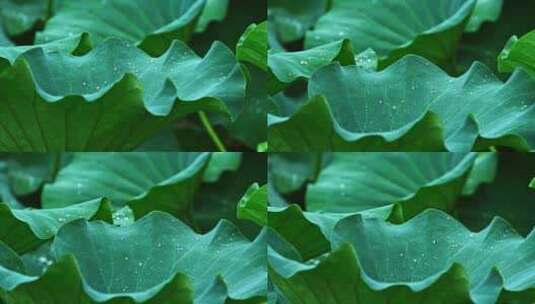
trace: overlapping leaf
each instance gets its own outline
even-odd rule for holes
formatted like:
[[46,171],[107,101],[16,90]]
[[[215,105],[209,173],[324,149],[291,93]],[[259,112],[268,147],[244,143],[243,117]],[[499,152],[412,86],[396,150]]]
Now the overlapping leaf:
[[306,5],[304,5],[298,1],[294,0],[283,1],[279,0],[273,0],[269,2],[268,12],[270,23],[273,28],[278,40],[285,42],[292,42],[301,39],[305,36],[306,31],[310,29],[327,8],[328,4],[328,0],[316,0],[308,1]]
[[201,182],[210,155],[205,153],[141,153],[133,152],[131,153],[116,153],[112,154],[92,153],[76,154],[71,162],[60,171],[54,183],[45,186],[42,197],[42,203],[45,208],[64,207],[100,197],[109,198],[116,209],[129,205],[137,219],[153,210],[159,210],[168,212],[185,219],[190,220],[190,212],[193,197]]
[[309,83],[308,94],[312,99],[290,117],[269,116],[270,131],[269,135],[270,149],[276,151],[324,151],[328,150],[379,151],[386,150],[409,151],[465,151],[486,149],[490,146],[503,146],[521,150],[531,150],[535,144],[533,130],[533,110],[535,82],[529,75],[520,70],[516,71],[506,83],[501,82],[483,65],[475,63],[467,73],[457,78],[452,78],[426,60],[415,56],[408,56],[381,72],[369,71],[352,66],[345,67],[335,64],[326,67],[315,73]]
[[535,296],[534,276],[535,258],[533,233],[525,239],[520,236],[504,221],[498,218],[480,233],[472,233],[443,212],[429,210],[400,226],[388,223],[376,218],[365,218],[360,215],[349,217],[338,223],[330,240],[335,250],[330,254],[304,263],[289,259],[272,250],[269,254],[271,279],[290,301],[312,303],[355,303],[370,301],[377,303],[427,303],[431,300],[437,303],[461,303],[468,302],[481,303],[527,301]]
[[160,0],[149,2],[141,0],[125,0],[103,1],[96,0],[82,1],[76,1],[60,0],[54,4],[55,15],[46,23],[44,31],[37,36],[37,42],[46,42],[64,38],[70,35],[81,33],[89,33],[96,43],[100,43],[110,37],[119,38],[134,43],[147,52],[153,55],[158,55],[167,50],[172,41],[176,39],[183,40],[188,40],[196,25],[196,20],[203,10],[206,0]]
[[129,150],[133,149],[164,126],[175,119],[200,110],[214,111],[233,118],[241,111],[243,97],[245,93],[245,81],[233,53],[220,43],[216,43],[204,58],[200,58],[183,43],[175,41],[166,53],[157,58],[151,57],[132,45],[118,40],[108,40],[81,57],[61,52],[47,52],[45,47],[33,48],[20,56],[0,77],[0,94],[3,99],[0,114],[2,121],[0,136],[0,148],[5,151],[32,151]]
[[24,253],[35,248],[42,242],[53,238],[61,226],[78,219],[102,219],[111,222],[112,218],[111,213],[111,209],[108,201],[104,199],[97,199],[64,208],[46,209],[10,209],[6,204],[0,204],[0,219],[2,224],[0,226],[0,240],[17,252]]
[[340,0],[334,0],[330,11],[323,15],[315,25],[313,30],[307,33],[305,41],[305,48],[316,46],[344,38],[348,38],[357,52],[361,52],[369,48],[375,49],[379,56],[379,67],[383,68],[407,54],[416,54],[424,57],[448,69],[453,69],[452,61],[460,38],[475,5],[476,0],[404,1],[397,1],[393,0],[381,1],[366,0],[362,1]]
[[452,210],[453,205],[461,194],[469,171],[473,165],[476,158],[476,154],[452,153],[334,153],[331,163],[321,171],[316,181],[308,186],[306,197],[307,211],[347,213],[356,212],[397,203],[402,204],[406,216],[411,217],[430,207],[446,210]]

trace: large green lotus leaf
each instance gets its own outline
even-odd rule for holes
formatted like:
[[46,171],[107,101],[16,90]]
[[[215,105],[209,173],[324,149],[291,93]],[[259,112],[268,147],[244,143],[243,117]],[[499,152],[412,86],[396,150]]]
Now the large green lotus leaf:
[[108,197],[116,209],[127,205],[133,210],[135,217],[139,218],[153,210],[162,210],[188,220],[194,194],[202,181],[203,174],[210,157],[209,153],[137,152],[130,153],[85,153],[75,154],[73,160],[59,172],[54,183],[45,185],[42,195],[42,204],[44,208],[55,208],[68,206],[100,197]]
[[23,253],[36,248],[40,244],[45,240],[53,238],[61,226],[78,219],[102,219],[111,222],[112,218],[111,213],[111,209],[108,201],[104,199],[97,199],[86,202],[76,205],[63,208],[51,209],[12,209],[4,204],[0,204],[0,239],[18,253]]
[[270,23],[276,34],[277,39],[284,43],[291,42],[302,39],[307,31],[312,27],[317,20],[325,11],[328,5],[328,0],[312,0],[305,3],[294,0],[270,0],[268,3],[268,16]]
[[375,72],[352,66],[329,65],[315,73],[309,83],[308,93],[309,97],[322,96],[313,98],[290,117],[269,116],[270,148],[276,151],[374,150],[421,151],[434,151],[446,149],[450,151],[462,152],[485,149],[491,146],[505,146],[520,150],[531,150],[535,145],[533,109],[535,81],[524,71],[516,71],[506,83],[501,82],[483,64],[475,63],[467,73],[454,79],[422,57],[408,56],[381,72]]
[[245,88],[245,80],[241,73],[239,65],[231,51],[220,43],[216,43],[204,58],[200,58],[183,43],[176,41],[165,54],[157,58],[151,57],[129,44],[118,40],[109,40],[82,57],[61,52],[47,52],[42,48],[32,49],[20,56],[10,68],[4,71],[0,77],[0,87],[2,128],[0,132],[0,149],[10,151],[79,151],[132,150],[164,126],[175,119],[200,110],[213,111],[235,118],[240,111]]
[[[265,232],[252,242],[243,237],[231,223],[223,221],[209,233],[202,235],[196,234],[186,225],[167,214],[154,212],[130,226],[118,227],[102,222],[77,221],[63,227],[54,240],[52,250],[58,263],[51,266],[41,278],[31,277],[0,267],[6,274],[7,282],[0,280],[0,289],[4,290],[4,300],[9,304],[25,299],[25,303],[92,303],[97,302],[130,303],[148,301],[145,303],[191,303],[192,288],[196,303],[223,303],[234,300],[244,303],[261,303],[265,301],[266,278],[266,249]],[[52,282],[53,278],[66,284],[57,284],[59,288],[46,289],[45,282]],[[206,299],[219,299],[218,301],[206,302]],[[37,297],[46,292],[44,298]],[[71,283],[65,282],[68,278]]]
[[450,211],[461,193],[467,177],[476,158],[476,154],[454,153],[334,153],[332,162],[321,171],[315,183],[308,185],[306,196],[306,205],[308,211],[347,213],[371,209],[396,203],[402,203],[406,217],[412,217],[426,208],[432,207]]
[[503,4],[503,0],[477,0],[477,3],[465,29],[465,32],[477,32],[480,28],[483,23],[488,22],[493,22],[497,21],[500,16]]
[[478,230],[484,228],[495,216],[499,216],[503,218],[513,225],[521,234],[526,235],[535,227],[535,218],[532,216],[535,212],[535,191],[528,187],[535,171],[534,155],[528,154],[517,153],[510,155],[507,153],[499,153],[496,171],[496,178],[490,183],[482,185],[470,197],[464,198],[455,206],[455,214],[463,224],[473,230]]
[[269,256],[270,277],[277,286],[291,301],[296,299],[308,303],[474,303],[528,303],[535,295],[534,273],[535,261],[535,237],[533,233],[525,239],[518,235],[504,220],[497,218],[481,232],[473,233],[445,213],[435,210],[428,210],[403,225],[395,225],[376,218],[365,218],[359,215],[347,218],[338,223],[334,230],[331,240],[334,252],[303,263],[288,259],[272,251]]
[[0,0],[0,20],[2,20],[2,25],[6,33],[10,36],[16,36],[25,33],[34,27],[38,21],[43,21],[47,18],[49,1],[45,0]]
[[306,260],[317,257],[329,251],[330,247],[329,239],[332,232],[338,222],[348,217],[359,214],[366,218],[371,217],[387,220],[391,222],[399,223],[403,221],[402,207],[399,205],[392,205],[351,213],[321,213],[302,211],[298,205],[290,205],[287,207],[268,207],[268,225],[270,229],[278,234],[287,242],[292,245],[302,258]]
[[119,38],[134,43],[147,52],[153,55],[158,55],[164,52],[174,39],[188,40],[196,26],[196,21],[203,9],[206,0],[160,0],[148,2],[143,0],[118,0],[102,1],[98,0],[78,1],[63,0],[55,4],[55,15],[47,21],[45,29],[37,35],[36,42],[47,42],[67,37],[74,34],[83,33],[89,33],[96,43],[100,43],[110,37]]
[[388,0],[379,1],[369,0],[358,1],[346,0],[334,0],[330,11],[321,17],[315,25],[313,30],[308,32],[305,41],[305,47],[309,48],[338,40],[344,38],[350,39],[356,52],[361,52],[369,48],[375,49],[379,57],[379,68],[383,68],[408,54],[416,54],[424,57],[448,69],[453,69],[453,59],[462,33],[474,7],[476,0],[410,0],[406,1]]
[[522,68],[533,76],[535,76],[535,31],[531,31],[523,36],[519,39],[514,35],[507,43],[505,47],[500,54],[498,58],[498,71],[508,73],[512,72],[517,68]]

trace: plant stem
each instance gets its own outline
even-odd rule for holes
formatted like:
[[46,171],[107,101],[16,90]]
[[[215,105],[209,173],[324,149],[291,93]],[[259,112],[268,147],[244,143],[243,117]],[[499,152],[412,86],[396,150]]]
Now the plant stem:
[[212,126],[205,112],[203,111],[199,111],[198,113],[200,119],[202,123],[209,135],[211,139],[220,152],[226,152],[226,149],[223,143]]

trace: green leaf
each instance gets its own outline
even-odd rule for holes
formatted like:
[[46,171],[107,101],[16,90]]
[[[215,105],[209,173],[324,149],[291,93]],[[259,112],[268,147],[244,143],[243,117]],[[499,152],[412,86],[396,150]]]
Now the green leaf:
[[63,0],[55,5],[55,14],[46,24],[44,31],[39,33],[36,38],[37,42],[47,42],[63,38],[73,34],[84,33],[89,33],[94,41],[98,44],[111,37],[119,38],[136,44],[143,50],[152,55],[160,55],[167,49],[173,40],[177,39],[187,41],[195,28],[196,21],[203,9],[206,0],[160,0],[148,2],[142,0],[86,1],[69,1]]
[[268,173],[270,183],[275,190],[282,194],[288,194],[296,191],[303,187],[307,182],[315,180],[321,169],[322,161],[322,155],[319,153],[271,153],[268,162]]
[[476,154],[452,153],[334,153],[332,162],[320,173],[315,183],[311,184],[307,187],[306,204],[308,211],[347,213],[357,212],[398,203],[403,206],[404,214],[409,218],[414,216],[426,208],[439,208],[450,212],[454,204],[461,193],[469,172],[476,158]]
[[[22,300],[26,303],[86,303],[119,301],[123,303],[143,302],[150,303],[205,303],[203,299],[221,298],[213,304],[222,304],[234,300],[246,303],[260,303],[265,301],[266,278],[265,265],[265,233],[252,242],[242,236],[231,223],[223,221],[212,231],[204,235],[197,234],[184,224],[167,214],[155,212],[127,227],[116,227],[103,222],[76,221],[65,226],[60,230],[53,243],[52,250],[58,262],[53,265],[40,277],[33,277],[0,267],[0,297],[9,304]],[[246,256],[248,263],[242,262]]]
[[260,187],[257,183],[251,185],[247,191],[240,200],[238,204],[237,211],[237,218],[245,220],[249,220],[261,226],[267,225],[267,185]]
[[398,205],[392,205],[351,213],[322,213],[302,211],[298,205],[290,205],[286,207],[272,207],[268,208],[268,227],[281,236],[284,241],[292,245],[302,258],[306,260],[317,257],[329,251],[330,247],[329,239],[337,223],[346,218],[356,214],[359,214],[367,218],[372,217],[399,223],[403,221],[402,207]]
[[458,0],[452,2],[448,0],[414,0],[404,1],[390,0],[382,1],[366,0],[360,1],[334,0],[330,10],[318,20],[313,29],[307,33],[305,41],[305,49],[339,40],[343,38],[350,39],[355,51],[359,53],[369,48],[375,49],[379,57],[379,68],[382,69],[408,54],[416,54],[427,58],[433,62],[449,70],[453,69],[453,59],[461,36],[477,0]]
[[484,230],[478,233],[471,232],[446,214],[436,210],[429,210],[401,225],[395,225],[376,218],[365,218],[359,214],[345,219],[337,224],[331,238],[334,251],[324,256],[303,263],[286,258],[271,250],[269,255],[270,277],[279,289],[292,301],[311,303],[354,303],[359,302],[392,303],[460,303],[527,302],[535,296],[534,272],[526,270],[526,265],[533,264],[534,234],[525,239],[518,235],[504,220],[497,218]]
[[70,222],[80,219],[102,219],[111,222],[111,209],[109,203],[106,199],[97,199],[68,207],[53,209],[12,209],[2,203],[0,205],[0,236],[0,240],[17,252],[22,254],[36,248],[40,244],[45,240],[52,239],[56,234],[60,227]]
[[466,74],[454,79],[426,60],[415,56],[408,56],[381,72],[375,72],[352,66],[329,65],[314,74],[308,85],[308,94],[311,100],[290,117],[269,116],[269,144],[272,151],[324,151],[328,150],[347,151],[440,151],[445,149],[457,152],[487,149],[492,146],[502,146],[524,151],[534,149],[533,132],[533,96],[529,92],[535,90],[535,81],[524,72],[517,70],[505,84],[497,78],[484,66],[476,62]]
[[462,192],[463,195],[470,195],[474,194],[480,185],[484,184],[488,184],[494,181],[496,176],[496,172],[498,161],[498,153],[488,152],[490,153],[479,153],[475,161]]
[[498,70],[503,73],[508,73],[512,72],[517,68],[522,68],[531,75],[535,77],[535,52],[533,51],[535,46],[535,31],[531,31],[523,36],[519,39],[514,35],[507,43],[505,47],[500,54],[498,58]]
[[46,208],[55,208],[68,206],[99,197],[109,198],[115,208],[129,206],[134,213],[135,217],[139,218],[153,210],[160,210],[168,212],[185,220],[190,220],[190,211],[194,195],[202,180],[203,173],[209,160],[210,155],[206,153],[174,153],[168,152],[142,153],[134,152],[109,154],[95,153],[87,153],[75,154],[73,160],[60,171],[54,183],[45,186],[42,195],[42,205]]
[[10,191],[16,196],[22,196],[29,195],[38,191],[44,183],[53,180],[60,164],[60,156],[53,154],[23,153],[25,154],[7,154],[3,157],[0,156],[0,161],[5,162],[7,183],[9,184]]
[[295,52],[289,52],[277,50],[269,50],[268,66],[276,79],[284,84],[289,84],[299,79],[309,79],[315,71],[333,62],[339,62],[343,65],[355,65],[355,60],[349,40],[341,40],[312,48],[307,50]]
[[19,57],[14,64],[0,75],[0,96],[3,100],[0,115],[3,121],[0,131],[0,148],[5,151],[79,151],[132,150],[163,127],[176,119],[201,110],[215,112],[234,119],[241,110],[246,84],[238,63],[230,50],[220,43],[216,43],[204,58],[200,58],[183,43],[176,41],[165,54],[158,58],[150,57],[137,48],[118,40],[108,40],[84,56],[75,56],[61,52],[47,52],[41,47],[30,50]]
[[270,24],[274,29],[277,39],[285,43],[302,39],[307,31],[313,26],[316,21],[325,11],[328,5],[328,0],[309,0],[305,4],[299,1],[293,0],[271,0],[268,4],[268,12]]
[[38,21],[43,21],[47,18],[49,1],[47,0],[26,0],[22,1],[18,0],[2,0],[0,3],[0,20],[2,20],[2,25],[7,35],[12,36],[20,35],[28,31],[34,27]]
[[205,31],[208,26],[211,22],[218,21],[223,21],[227,14],[229,6],[229,0],[207,0],[203,10],[196,27],[195,32],[201,32]]
[[242,157],[242,153],[236,152],[216,152],[212,154],[210,160],[206,169],[204,172],[203,179],[204,182],[216,182],[221,176],[225,171],[236,171],[240,166]]
[[251,24],[240,38],[236,47],[236,56],[239,61],[248,62],[265,71],[267,70],[267,29],[268,25],[266,21],[259,24]]
[[465,32],[476,32],[480,29],[481,25],[485,22],[493,22],[497,21],[500,16],[503,4],[503,0],[477,0],[477,3],[465,29]]

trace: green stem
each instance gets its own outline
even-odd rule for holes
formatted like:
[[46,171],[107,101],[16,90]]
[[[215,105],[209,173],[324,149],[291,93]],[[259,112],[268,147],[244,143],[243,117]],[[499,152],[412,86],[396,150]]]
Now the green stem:
[[202,123],[209,135],[211,139],[220,152],[226,152],[226,149],[223,143],[212,126],[205,112],[201,111],[198,112],[200,119]]

